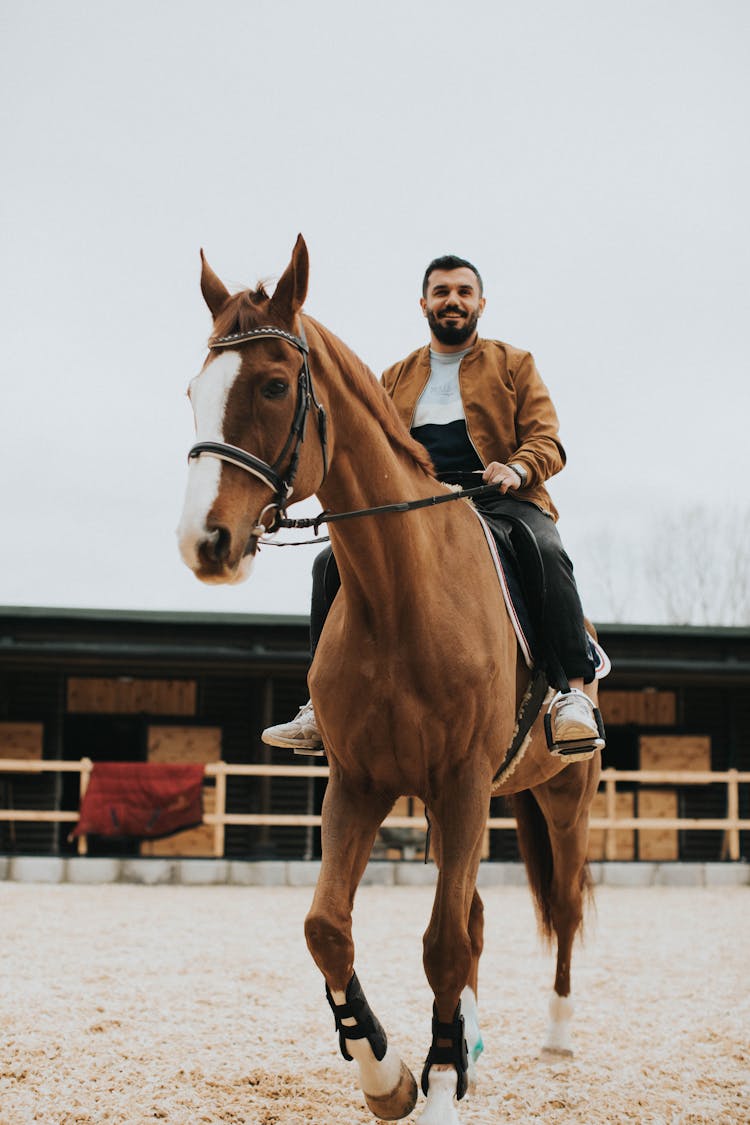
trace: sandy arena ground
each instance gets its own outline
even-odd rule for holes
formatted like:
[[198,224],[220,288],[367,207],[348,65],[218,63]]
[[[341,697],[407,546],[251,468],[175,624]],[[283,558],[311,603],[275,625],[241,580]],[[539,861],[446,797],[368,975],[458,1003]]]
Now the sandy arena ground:
[[[1,974],[0,1125],[144,1125],[155,1121],[172,1125],[361,1125],[373,1121],[356,1086],[356,1069],[338,1055],[331,1014],[325,1002],[322,983],[303,943],[302,922],[312,895],[308,888],[49,886],[0,883],[4,944]],[[480,984],[480,1007],[485,1045],[476,1092],[460,1104],[462,1125],[541,1121],[549,1125],[612,1123],[707,1125],[750,1121],[750,889],[599,888],[597,912],[575,961],[577,1055],[571,1061],[540,1061],[553,961],[539,947],[529,895],[520,887],[486,889],[487,941]],[[365,887],[359,893],[355,915],[358,973],[372,1006],[418,1077],[428,1045],[431,1001],[421,968],[421,936],[431,908],[431,889]]]

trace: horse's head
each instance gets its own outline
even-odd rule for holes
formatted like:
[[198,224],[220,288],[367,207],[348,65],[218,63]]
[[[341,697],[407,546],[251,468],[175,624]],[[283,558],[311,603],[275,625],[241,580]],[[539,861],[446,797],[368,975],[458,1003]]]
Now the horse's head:
[[[325,475],[324,416],[313,394],[299,314],[306,295],[308,278],[308,253],[303,239],[299,235],[290,262],[270,298],[262,287],[231,295],[202,255],[201,290],[215,322],[208,356],[200,373],[192,380],[188,393],[194,410],[197,440],[191,451],[187,492],[178,534],[181,556],[201,581],[216,583],[238,582],[249,576],[260,535],[271,526],[293,492],[295,501],[311,494]],[[306,426],[308,412],[318,415]]]

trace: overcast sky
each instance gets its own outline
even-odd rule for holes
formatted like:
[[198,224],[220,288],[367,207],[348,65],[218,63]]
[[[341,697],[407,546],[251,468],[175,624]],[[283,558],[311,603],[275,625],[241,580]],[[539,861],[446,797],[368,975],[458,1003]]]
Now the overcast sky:
[[649,533],[664,515],[715,501],[742,504],[748,495],[748,359],[744,336],[749,310],[748,24],[747,0],[554,0],[503,2],[301,0],[60,2],[0,0],[0,64],[2,140],[2,405],[0,443],[4,535],[0,564],[0,603],[24,605],[305,613],[314,548],[265,549],[248,584],[230,589],[202,587],[179,560],[174,533],[182,504],[193,422],[184,389],[203,361],[210,321],[199,291],[199,246],[230,289],[279,276],[300,230],[312,256],[308,310],[346,340],[377,373],[427,339],[417,300],[424,266],[436,254],[455,252],[477,262],[485,281],[487,304],[481,332],[532,351],[558,408],[569,465],[551,486],[588,612],[606,621],[619,597],[629,621],[658,620],[660,611],[635,580],[649,565]]

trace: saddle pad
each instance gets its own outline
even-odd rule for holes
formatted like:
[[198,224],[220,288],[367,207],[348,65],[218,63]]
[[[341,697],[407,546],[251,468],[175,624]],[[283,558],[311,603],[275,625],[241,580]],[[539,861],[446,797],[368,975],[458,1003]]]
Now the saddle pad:
[[[505,604],[527,667],[531,669],[534,665],[534,657],[535,637],[532,625],[513,565],[500,549],[488,523],[473,505],[469,505],[481,524],[500,586]],[[602,679],[608,675],[611,670],[611,663],[606,653],[594,638],[587,632],[590,654],[594,665],[595,679]]]

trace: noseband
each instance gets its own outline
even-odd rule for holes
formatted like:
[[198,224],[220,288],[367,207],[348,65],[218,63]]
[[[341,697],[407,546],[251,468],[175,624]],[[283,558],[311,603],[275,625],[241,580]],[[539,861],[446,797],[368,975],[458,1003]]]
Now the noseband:
[[[298,378],[295,410],[289,434],[282,450],[272,466],[245,450],[227,443],[208,441],[194,443],[188,454],[189,461],[204,455],[211,456],[240,468],[261,480],[271,488],[274,494],[271,503],[264,508],[257,527],[253,529],[253,535],[275,530],[281,518],[286,515],[286,507],[292,494],[306,428],[307,416],[312,405],[316,409],[318,421],[318,430],[323,462],[323,473],[321,484],[326,479],[328,465],[327,444],[327,420],[325,411],[315,396],[308,361],[309,350],[302,330],[300,337],[273,326],[264,326],[243,332],[211,339],[208,346],[212,349],[231,348],[243,343],[261,339],[278,338],[291,344],[301,353],[302,361]],[[262,515],[269,509],[275,509],[275,516],[269,528],[261,525]],[[284,476],[280,467],[289,454],[289,462]]]

